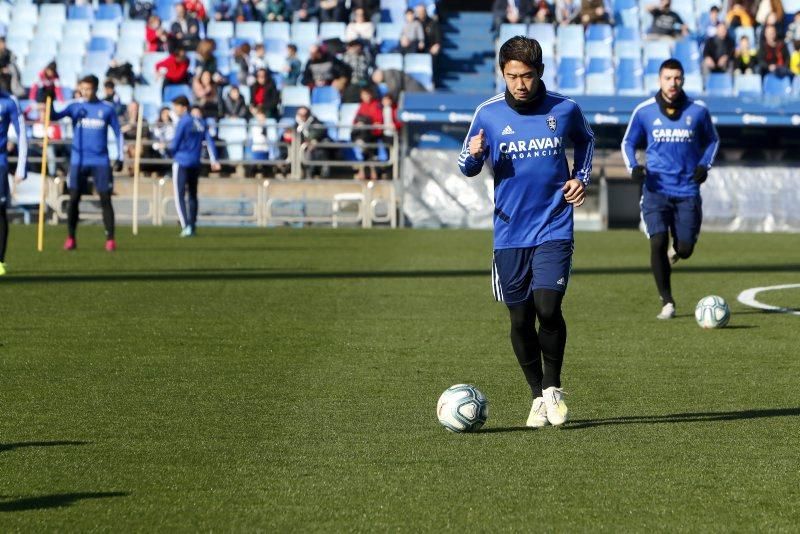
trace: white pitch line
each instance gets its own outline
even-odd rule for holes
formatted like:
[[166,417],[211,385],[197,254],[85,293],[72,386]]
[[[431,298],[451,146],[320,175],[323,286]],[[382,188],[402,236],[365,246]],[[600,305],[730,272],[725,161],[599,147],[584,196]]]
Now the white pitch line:
[[754,288],[743,291],[738,295],[737,300],[741,303],[756,308],[769,311],[791,314],[800,316],[800,311],[789,308],[785,308],[762,303],[756,300],[756,295],[761,292],[775,290],[800,288],[800,284],[785,284],[787,285],[782,285]]

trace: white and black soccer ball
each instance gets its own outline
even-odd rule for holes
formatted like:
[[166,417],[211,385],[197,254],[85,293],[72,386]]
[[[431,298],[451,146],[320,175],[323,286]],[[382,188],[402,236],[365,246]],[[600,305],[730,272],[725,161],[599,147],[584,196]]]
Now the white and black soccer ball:
[[730,309],[724,298],[716,295],[711,295],[703,298],[697,303],[695,310],[695,317],[699,326],[705,329],[718,328],[724,327],[728,324],[730,317]]
[[482,427],[488,418],[488,401],[485,395],[475,386],[467,384],[458,384],[452,386],[443,392],[437,403],[437,416],[439,421],[447,430],[458,433],[476,431]]

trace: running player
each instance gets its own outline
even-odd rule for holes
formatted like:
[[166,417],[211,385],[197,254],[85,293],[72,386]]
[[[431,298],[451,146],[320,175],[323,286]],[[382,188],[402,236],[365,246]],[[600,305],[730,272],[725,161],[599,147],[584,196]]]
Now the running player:
[[[594,136],[578,105],[567,97],[548,91],[541,79],[544,70],[541,45],[535,40],[517,35],[503,44],[499,53],[499,65],[507,86],[506,91],[484,102],[477,108],[459,159],[460,171],[467,176],[476,176],[487,159],[493,171],[495,195],[493,280],[494,296],[508,307],[511,323],[511,344],[532,392],[533,400],[527,426],[563,425],[569,415],[561,387],[561,373],[567,334],[561,304],[569,280],[573,250],[573,208],[582,205],[590,179]],[[570,171],[565,152],[566,138],[574,144],[574,168]]]
[[113,191],[113,175],[108,152],[108,128],[112,129],[116,140],[118,158],[114,165],[114,171],[122,170],[124,153],[122,136],[116,113],[112,105],[97,98],[98,78],[92,74],[79,80],[78,89],[81,98],[69,104],[61,111],[51,110],[51,119],[56,121],[68,116],[73,122],[73,133],[68,184],[69,193],[68,220],[68,236],[64,245],[65,250],[77,249],[76,230],[79,218],[79,206],[81,195],[89,192],[88,178],[93,178],[94,188],[100,198],[106,238],[105,249],[110,252],[116,250],[114,213],[111,198]]
[[172,167],[175,200],[179,218],[182,228],[181,237],[195,236],[198,207],[197,192],[201,166],[201,158],[204,139],[211,162],[211,169],[216,172],[220,170],[214,143],[199,108],[193,108],[189,113],[190,105],[188,99],[184,96],[178,96],[172,102],[173,109],[179,118],[175,130],[175,135],[167,151],[175,159]]
[[8,238],[8,227],[7,208],[11,201],[11,193],[8,178],[8,130],[11,125],[17,134],[18,160],[15,175],[15,179],[18,183],[26,178],[27,136],[23,115],[20,110],[17,100],[12,95],[0,90],[0,277],[6,274],[5,256]]
[[[698,239],[702,220],[702,200],[700,194],[700,185],[705,182],[719,146],[719,138],[708,110],[703,102],[690,99],[683,91],[684,73],[681,63],[673,58],[661,63],[659,74],[660,89],[655,95],[635,107],[622,142],[622,152],[627,168],[633,179],[643,184],[641,203],[642,218],[650,244],[650,261],[662,307],[657,319],[672,319],[676,311],[671,289],[671,265],[681,259],[689,258]],[[646,165],[639,164],[636,158],[636,146],[646,142]],[[674,241],[670,247],[670,232]]]

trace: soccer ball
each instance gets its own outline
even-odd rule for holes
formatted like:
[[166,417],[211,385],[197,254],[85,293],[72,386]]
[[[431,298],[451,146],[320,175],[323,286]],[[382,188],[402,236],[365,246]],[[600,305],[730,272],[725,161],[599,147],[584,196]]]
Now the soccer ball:
[[705,329],[718,328],[726,326],[730,318],[730,310],[728,305],[722,297],[714,295],[704,297],[697,303],[695,310],[695,317],[699,326]]
[[476,431],[482,427],[488,416],[488,401],[483,393],[474,386],[467,384],[457,384],[444,391],[437,402],[437,416],[440,422],[447,430],[458,433]]

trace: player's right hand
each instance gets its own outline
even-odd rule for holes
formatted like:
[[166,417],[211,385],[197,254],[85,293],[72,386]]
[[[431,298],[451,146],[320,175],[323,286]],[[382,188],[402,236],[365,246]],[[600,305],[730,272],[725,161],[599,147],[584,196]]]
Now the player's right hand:
[[473,158],[478,159],[482,157],[485,149],[486,143],[485,135],[483,129],[480,129],[477,135],[473,136],[470,140],[469,145],[469,153]]
[[644,166],[638,165],[632,168],[631,177],[636,183],[641,183],[645,180],[646,176],[646,170]]

